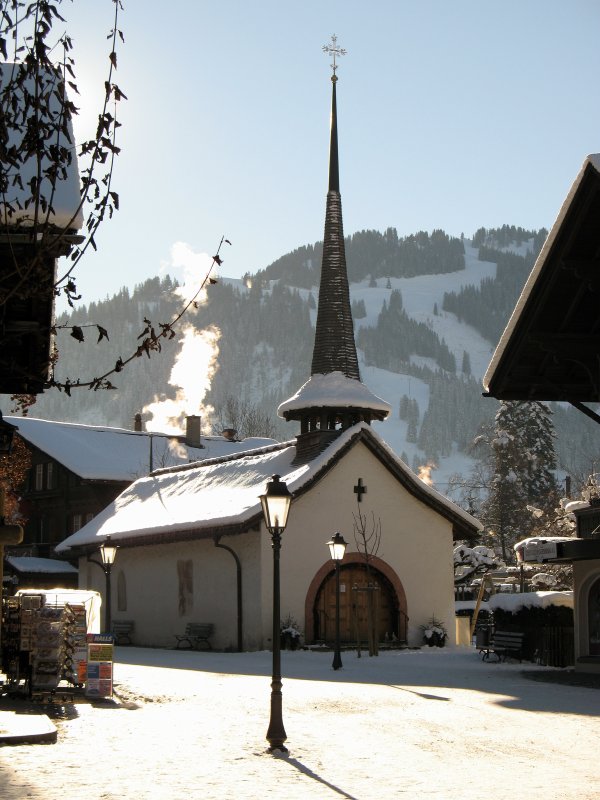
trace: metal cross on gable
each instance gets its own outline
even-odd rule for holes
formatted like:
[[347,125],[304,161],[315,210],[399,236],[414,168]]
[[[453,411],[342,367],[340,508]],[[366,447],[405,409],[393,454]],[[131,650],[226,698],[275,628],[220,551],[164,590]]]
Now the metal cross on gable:
[[359,478],[357,484],[353,489],[355,494],[357,494],[357,502],[362,502],[362,495],[367,493],[367,486],[363,485],[362,478]]
[[333,60],[331,64],[333,72],[333,76],[335,79],[337,69],[336,56],[341,56],[346,55],[347,51],[337,45],[337,36],[334,34],[332,34],[331,39],[331,44],[327,44],[322,46],[322,50],[327,54],[332,54]]

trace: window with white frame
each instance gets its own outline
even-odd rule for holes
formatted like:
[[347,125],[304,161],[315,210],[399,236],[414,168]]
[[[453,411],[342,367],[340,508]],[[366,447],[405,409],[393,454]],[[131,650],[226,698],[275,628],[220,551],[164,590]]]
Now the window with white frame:
[[46,484],[45,489],[49,490],[54,488],[54,475],[55,477],[54,463],[49,461],[46,465]]
[[36,464],[35,469],[35,491],[42,491],[44,487],[44,464]]

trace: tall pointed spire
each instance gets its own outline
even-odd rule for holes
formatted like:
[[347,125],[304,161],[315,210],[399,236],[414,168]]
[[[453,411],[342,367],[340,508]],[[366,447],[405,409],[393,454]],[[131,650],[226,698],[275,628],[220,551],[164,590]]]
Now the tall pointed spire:
[[332,95],[329,172],[329,183],[327,196],[319,302],[311,374],[326,374],[337,371],[349,378],[360,380],[360,376],[354,336],[345,253],[341,197],[339,187],[339,167],[337,126],[336,69],[336,55],[345,55],[346,51],[337,46],[337,38],[334,34],[331,45],[324,46],[323,51],[333,54]]
[[308,461],[321,451],[343,430],[360,422],[386,419],[391,409],[387,402],[377,397],[361,382],[354,336],[345,253],[339,175],[336,84],[338,79],[336,57],[347,54],[337,43],[337,37],[333,34],[331,44],[323,46],[323,51],[333,56],[331,126],[330,143],[329,180],[327,197],[320,287],[311,376],[295,395],[279,406],[278,414],[288,420],[300,420],[301,432],[297,439],[296,462]]

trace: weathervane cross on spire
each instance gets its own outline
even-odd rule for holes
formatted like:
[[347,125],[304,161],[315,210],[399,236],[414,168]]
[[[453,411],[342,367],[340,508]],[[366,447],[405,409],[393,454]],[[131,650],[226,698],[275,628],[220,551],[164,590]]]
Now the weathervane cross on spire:
[[332,77],[332,81],[337,81],[336,71],[338,66],[336,62],[336,56],[341,56],[346,55],[347,51],[337,45],[337,36],[332,33],[331,39],[331,43],[322,46],[323,53],[332,54],[333,60],[331,64],[333,72]]

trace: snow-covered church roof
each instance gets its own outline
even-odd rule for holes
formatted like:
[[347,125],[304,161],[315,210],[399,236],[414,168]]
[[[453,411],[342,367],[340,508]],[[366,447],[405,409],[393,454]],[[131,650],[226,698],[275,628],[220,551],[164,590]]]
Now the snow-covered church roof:
[[359,380],[346,377],[340,370],[324,374],[313,374],[293,396],[281,404],[278,408],[278,416],[285,417],[285,412],[314,408],[324,408],[332,406],[338,408],[368,408],[383,412],[385,416],[391,412],[391,405],[375,395]]
[[263,438],[250,438],[239,442],[231,441],[219,436],[202,436],[202,448],[192,447],[173,435],[135,431],[118,428],[68,423],[25,417],[4,417],[5,420],[16,426],[21,437],[83,479],[105,481],[132,481],[150,471],[151,447],[153,466],[169,466],[185,464],[191,461],[210,459],[271,444],[275,440]]
[[89,523],[57,546],[57,552],[64,553],[74,548],[98,546],[109,534],[113,542],[130,545],[239,532],[247,529],[262,518],[259,496],[264,493],[267,481],[276,473],[281,476],[294,496],[302,494],[342,456],[345,450],[362,440],[389,467],[407,490],[452,522],[455,531],[466,537],[473,536],[481,527],[479,522],[434,489],[422,482],[368,425],[361,423],[341,433],[328,448],[310,462],[299,465],[293,464],[296,453],[295,440],[205,462],[160,470],[136,481]]

